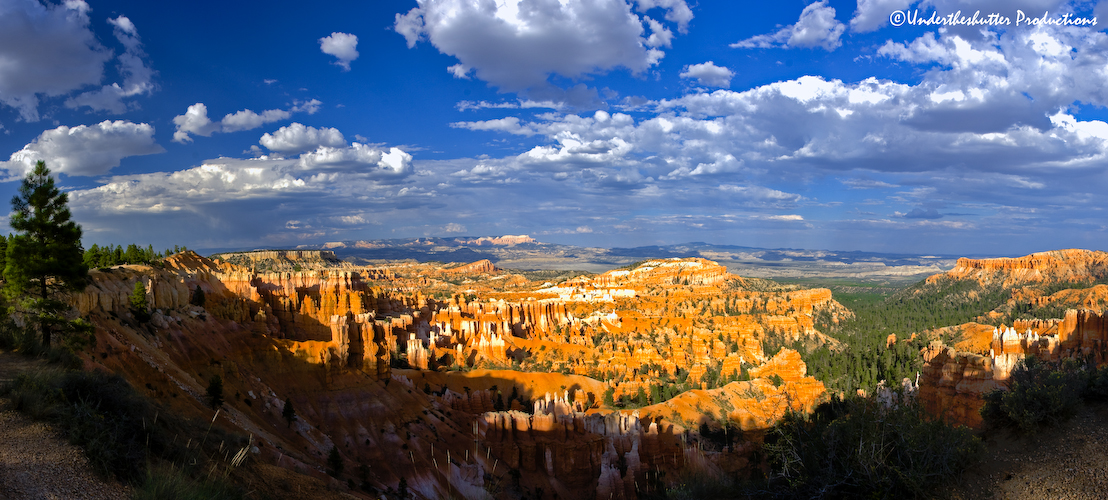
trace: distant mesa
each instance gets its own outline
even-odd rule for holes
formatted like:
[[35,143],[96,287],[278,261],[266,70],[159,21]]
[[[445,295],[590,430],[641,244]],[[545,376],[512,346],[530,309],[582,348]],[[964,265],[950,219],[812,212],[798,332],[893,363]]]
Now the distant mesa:
[[262,270],[281,271],[296,270],[309,266],[341,266],[344,262],[337,257],[333,251],[325,250],[307,250],[291,249],[289,250],[259,250],[239,252],[230,252],[214,254],[209,258],[256,270]]
[[995,278],[1003,278],[1004,286],[1010,286],[1018,283],[1081,282],[1089,282],[1108,277],[1108,253],[1104,252],[1078,249],[1068,249],[1036,253],[1021,257],[1009,258],[976,259],[960,258],[953,269],[946,273],[927,278],[928,284],[943,278],[984,281]]
[[445,269],[446,272],[456,274],[489,274],[497,272],[501,270],[492,264],[492,262],[486,259],[482,259],[482,260]]

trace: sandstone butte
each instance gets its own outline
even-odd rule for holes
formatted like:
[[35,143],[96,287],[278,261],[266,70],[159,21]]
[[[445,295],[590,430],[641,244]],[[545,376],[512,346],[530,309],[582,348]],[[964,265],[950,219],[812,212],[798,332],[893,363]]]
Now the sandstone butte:
[[[1018,258],[986,259],[959,259],[955,268],[948,272],[928,278],[929,284],[945,280],[971,280],[983,285],[996,284],[1012,289],[1011,298],[1000,309],[1010,309],[1019,303],[1034,308],[1051,306],[1064,311],[1062,318],[1019,320],[997,327],[974,323],[940,329],[939,333],[960,339],[952,347],[936,341],[922,351],[924,364],[919,383],[919,396],[928,410],[956,422],[976,427],[982,424],[979,411],[984,393],[1003,387],[1019,360],[1029,354],[1051,362],[1066,358],[1092,359],[1098,366],[1108,363],[1108,321],[1104,307],[1108,300],[1108,286],[1100,284],[1086,288],[1061,290],[1051,294],[1044,294],[1039,287],[1043,285],[1075,283],[1088,285],[1108,277],[1108,253],[1083,250],[1062,250],[1038,253]],[[1000,317],[999,312],[994,311],[991,317]]]
[[[850,314],[823,289],[754,288],[716,263],[702,259],[659,259],[596,276],[584,276],[557,283],[539,283],[482,262],[459,266],[400,263],[370,268],[305,266],[298,272],[257,272],[272,265],[244,267],[183,252],[157,267],[130,265],[91,271],[91,286],[72,297],[75,310],[95,324],[96,346],[84,355],[86,366],[123,374],[137,389],[184,416],[212,419],[202,400],[208,379],[221,375],[227,402],[218,423],[254,436],[257,459],[305,474],[324,477],[323,461],[333,445],[339,450],[349,472],[367,464],[370,483],[384,490],[404,478],[412,491],[423,498],[511,496],[516,470],[520,488],[541,488],[562,498],[634,499],[651,476],[665,470],[672,478],[689,462],[736,472],[749,471],[760,436],[788,409],[810,409],[825,393],[795,351],[783,349],[771,358],[762,349],[767,339],[831,342],[815,329],[814,314],[825,313],[836,321]],[[136,281],[145,284],[153,315],[147,324],[136,321],[127,301]],[[736,435],[729,451],[702,441],[701,425]],[[629,410],[603,404],[605,393],[615,399],[645,397],[645,406]],[[323,254],[267,255],[314,265],[331,261]],[[292,400],[300,418],[289,427],[280,415],[284,399]],[[663,401],[657,398],[662,381],[689,389]],[[204,307],[189,305],[198,286],[207,298]]]

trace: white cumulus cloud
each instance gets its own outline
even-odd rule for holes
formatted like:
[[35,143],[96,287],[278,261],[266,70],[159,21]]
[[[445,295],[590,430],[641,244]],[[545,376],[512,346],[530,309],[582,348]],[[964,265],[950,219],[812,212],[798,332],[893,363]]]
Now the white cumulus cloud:
[[302,169],[318,171],[351,171],[377,178],[402,177],[411,173],[412,169],[411,161],[412,156],[398,148],[394,147],[387,152],[362,143],[354,142],[348,147],[340,147],[320,146],[316,150],[302,154],[298,164]]
[[459,122],[450,123],[450,126],[454,128],[461,128],[476,131],[498,131],[505,132],[517,135],[523,135],[527,136],[534,135],[536,131],[530,128],[521,127],[519,117],[506,117],[505,118],[481,121]]
[[154,72],[145,62],[146,55],[142,50],[136,27],[131,20],[123,15],[113,19],[108,19],[109,24],[114,26],[114,35],[125,48],[124,53],[118,56],[120,74],[123,78],[123,82],[106,85],[97,90],[89,91],[72,97],[66,101],[66,106],[72,108],[88,107],[96,111],[106,111],[120,115],[128,110],[123,98],[149,94],[155,89],[152,79]]
[[725,67],[716,66],[712,60],[708,62],[686,66],[679,76],[682,78],[687,78],[696,79],[700,85],[725,88],[730,86],[730,81],[734,74],[731,70]]
[[[528,92],[536,98],[578,103],[584,105],[597,100],[596,92],[588,89],[559,89],[547,81],[553,74],[569,78],[578,78],[622,67],[638,74],[656,65],[665,55],[658,47],[669,47],[673,35],[662,23],[633,11],[627,0],[567,0],[556,2],[517,0],[477,3],[466,0],[426,0],[405,14],[397,14],[393,29],[405,37],[410,48],[422,40],[427,40],[442,53],[455,57],[460,63],[450,67],[451,73],[460,78],[472,75],[508,92]],[[639,0],[639,10],[663,9],[666,21],[675,22],[682,31],[693,16],[683,0]]]
[[39,95],[50,96],[64,95],[89,85],[99,84],[103,76],[104,65],[112,56],[112,52],[101,45],[89,27],[89,5],[81,0],[72,0],[59,4],[45,3],[34,0],[7,0],[0,3],[0,96],[0,102],[17,110],[24,121],[38,121]]
[[288,119],[292,115],[288,111],[276,109],[264,111],[260,114],[248,109],[226,115],[221,121],[221,132],[232,132],[255,129],[265,124]]
[[861,33],[871,32],[886,25],[891,14],[896,11],[908,9],[912,0],[858,0],[857,7],[853,17],[850,22],[851,31]]
[[332,55],[338,59],[334,64],[342,67],[344,71],[350,71],[350,63],[358,58],[359,54],[356,48],[358,41],[357,35],[339,32],[335,32],[328,36],[319,39],[321,51],[326,54]]
[[81,125],[74,127],[61,126],[44,132],[32,142],[12,154],[8,162],[0,162],[0,166],[14,176],[21,176],[31,171],[38,161],[44,161],[53,172],[62,172],[72,176],[90,176],[103,175],[119,165],[121,160],[126,157],[161,153],[166,151],[153,140],[154,127],[145,123],[134,123],[127,121],[104,121],[91,126]]
[[818,47],[831,51],[841,46],[841,37],[845,30],[845,25],[835,19],[836,10],[827,4],[827,0],[822,1],[811,4],[804,8],[796,24],[787,26],[772,34],[759,35],[731,44],[731,48],[771,48],[775,47],[792,48],[813,48]]
[[342,133],[334,128],[316,128],[297,123],[293,123],[272,133],[266,133],[261,137],[259,142],[268,149],[280,153],[292,153],[312,150],[322,146],[337,148],[347,145]]
[[306,102],[296,102],[287,110],[276,109],[266,110],[260,113],[247,109],[225,115],[221,121],[213,122],[208,116],[207,106],[202,103],[197,103],[188,107],[185,114],[174,117],[173,122],[176,128],[173,140],[180,143],[192,142],[192,135],[208,137],[217,132],[227,133],[255,129],[265,124],[288,119],[295,113],[302,113],[313,114],[318,111],[322,102],[313,99]]

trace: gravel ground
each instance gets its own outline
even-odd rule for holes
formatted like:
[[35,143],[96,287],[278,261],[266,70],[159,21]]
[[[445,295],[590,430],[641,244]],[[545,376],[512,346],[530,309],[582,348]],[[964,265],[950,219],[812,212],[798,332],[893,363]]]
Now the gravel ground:
[[51,499],[110,500],[130,498],[130,488],[116,482],[105,482],[93,473],[81,449],[64,441],[47,424],[32,421],[12,410],[5,410],[0,413],[0,498],[17,499]]
[[[131,498],[130,488],[114,481],[105,481],[94,474],[80,448],[71,445],[45,423],[33,421],[11,409],[10,400],[0,398],[0,498],[6,499],[91,500],[122,500]],[[0,352],[0,383],[11,379],[17,372],[42,365],[41,361],[28,359],[11,353]]]
[[1049,429],[1027,436],[1018,436],[1006,431],[995,431],[985,438],[987,450],[981,462],[966,472],[960,481],[945,496],[955,499],[984,499],[988,498],[1009,500],[1040,499],[1108,499],[1108,404],[1085,406],[1070,420],[1053,429]]

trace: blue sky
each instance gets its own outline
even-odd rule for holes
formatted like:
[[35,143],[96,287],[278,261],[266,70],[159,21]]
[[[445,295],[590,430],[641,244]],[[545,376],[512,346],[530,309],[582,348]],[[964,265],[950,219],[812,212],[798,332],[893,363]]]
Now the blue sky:
[[[1108,136],[1108,4],[1038,0],[904,0],[752,2],[661,0],[459,0],[247,3],[0,0],[0,195],[11,197],[33,162],[44,159],[70,194],[74,217],[84,226],[86,243],[180,244],[194,248],[279,247],[347,240],[432,236],[528,234],[542,241],[595,246],[634,246],[698,241],[745,246],[956,254],[1017,254],[1067,247],[1105,249]],[[891,25],[896,12],[1008,16],[1005,26]],[[1027,18],[1102,17],[1096,26],[1015,25],[1021,10]]]

